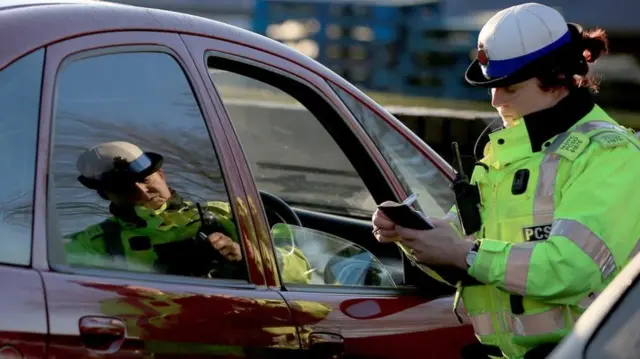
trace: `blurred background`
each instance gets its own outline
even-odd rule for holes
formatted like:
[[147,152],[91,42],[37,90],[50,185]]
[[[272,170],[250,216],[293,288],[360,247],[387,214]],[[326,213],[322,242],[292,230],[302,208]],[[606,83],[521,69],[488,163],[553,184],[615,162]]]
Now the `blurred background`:
[[[490,105],[490,97],[486,90],[472,88],[464,83],[464,71],[474,57],[478,33],[485,21],[500,9],[523,2],[511,0],[444,0],[440,1],[396,0],[123,0],[110,0],[120,3],[184,12],[224,22],[256,32],[286,44],[322,63],[361,89],[381,104],[420,136],[446,159],[451,161],[450,142],[456,139],[469,159],[476,140],[483,130],[496,116]],[[592,70],[602,81],[597,101],[624,125],[640,130],[640,23],[635,16],[640,13],[640,1],[632,0],[554,0],[539,2],[555,7],[571,22],[577,22],[587,28],[600,27],[606,29],[609,35],[611,53],[593,65]]]

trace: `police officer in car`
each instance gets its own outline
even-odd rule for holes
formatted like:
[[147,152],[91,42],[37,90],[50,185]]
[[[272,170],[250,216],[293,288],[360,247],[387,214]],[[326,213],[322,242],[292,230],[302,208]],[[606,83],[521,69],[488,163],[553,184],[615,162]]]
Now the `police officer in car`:
[[[67,256],[69,264],[101,267],[119,265],[123,269],[185,275],[210,276],[229,278],[246,277],[241,247],[229,204],[225,202],[206,202],[199,207],[185,200],[167,184],[165,174],[162,168],[163,157],[157,153],[145,152],[131,143],[118,141],[99,144],[83,153],[78,159],[79,181],[85,186],[96,191],[102,198],[111,201],[109,208],[111,217],[80,232],[70,235],[66,245]],[[282,276],[290,282],[308,282],[309,265],[302,252],[279,247],[278,251],[288,253],[281,264]],[[203,212],[210,219],[209,230],[203,230]],[[217,268],[206,268],[217,259]],[[237,269],[224,275],[219,275],[226,269]]]
[[[589,76],[589,65],[608,49],[604,30],[588,31],[568,22],[553,8],[536,3],[527,3],[504,9],[493,16],[482,28],[478,41],[478,57],[466,71],[466,81],[475,86],[490,89],[493,106],[502,118],[504,127],[490,134],[482,159],[475,167],[470,182],[479,192],[477,208],[481,221],[476,228],[465,228],[465,221],[430,218],[436,228],[424,231],[407,229],[393,223],[378,210],[372,217],[377,239],[382,242],[396,241],[410,250],[416,261],[427,266],[457,268],[473,279],[451,283],[457,287],[478,339],[484,345],[484,356],[504,356],[510,358],[544,358],[572,328],[576,320],[590,303],[638,251],[640,234],[640,192],[636,190],[640,179],[640,143],[632,132],[622,127],[594,102],[591,92],[598,88]],[[465,216],[460,205],[453,209],[449,218]]]

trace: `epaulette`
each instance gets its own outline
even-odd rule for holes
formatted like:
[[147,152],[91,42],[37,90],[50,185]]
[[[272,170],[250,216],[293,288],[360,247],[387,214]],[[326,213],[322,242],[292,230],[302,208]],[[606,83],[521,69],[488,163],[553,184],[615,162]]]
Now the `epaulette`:
[[545,151],[555,153],[573,162],[588,146],[590,142],[590,139],[588,135],[580,132],[569,132],[562,135],[565,138],[557,138],[556,141],[562,141],[558,144],[554,143]]

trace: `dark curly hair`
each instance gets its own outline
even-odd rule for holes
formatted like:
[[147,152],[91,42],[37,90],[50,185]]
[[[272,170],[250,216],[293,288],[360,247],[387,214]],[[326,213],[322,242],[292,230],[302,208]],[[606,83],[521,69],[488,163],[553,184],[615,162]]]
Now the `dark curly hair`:
[[579,25],[571,24],[569,26],[572,35],[573,55],[568,57],[555,69],[544,74],[538,76],[542,89],[546,90],[550,90],[564,87],[568,89],[579,88],[587,88],[594,92],[598,92],[599,88],[599,83],[595,77],[589,73],[589,63],[593,63],[602,55],[608,53],[609,49],[608,39],[605,30],[598,28],[590,30],[583,30]]

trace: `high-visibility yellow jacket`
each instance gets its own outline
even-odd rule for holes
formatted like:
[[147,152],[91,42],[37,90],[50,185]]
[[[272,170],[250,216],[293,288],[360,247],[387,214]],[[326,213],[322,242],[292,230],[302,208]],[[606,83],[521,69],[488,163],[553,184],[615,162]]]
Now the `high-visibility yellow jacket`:
[[[170,202],[156,211],[140,206],[135,206],[128,219],[116,215],[98,224],[90,226],[86,229],[68,236],[65,247],[69,264],[73,265],[130,270],[145,272],[156,272],[154,265],[158,257],[153,248],[154,245],[194,238],[200,226],[198,209],[189,202],[183,202],[175,193]],[[310,266],[304,254],[298,249],[276,247],[277,252],[287,253],[281,263],[281,275],[284,281],[291,283],[308,283]],[[224,229],[225,234],[235,242],[239,243],[238,232],[232,218],[231,208],[227,202],[206,202],[205,209],[211,211]],[[147,248],[132,250],[130,238],[147,238],[149,242]]]
[[[640,226],[640,143],[631,131],[620,126],[596,105],[565,131],[548,138],[537,152],[533,150],[527,127],[522,118],[513,126],[491,134],[480,165],[475,167],[471,180],[480,189],[482,228],[474,235],[481,243],[475,260],[467,273],[479,281],[479,285],[459,286],[459,291],[477,336],[482,343],[499,347],[507,358],[520,358],[528,351],[541,344],[559,342],[571,329],[575,321],[589,304],[639,250]],[[437,279],[445,281],[431,270],[423,266],[423,270]],[[515,179],[527,177],[524,188]],[[450,214],[455,217],[455,207]]]

